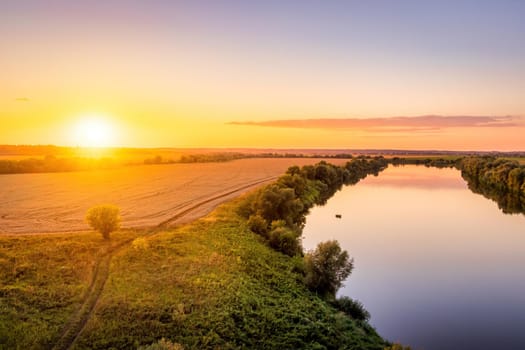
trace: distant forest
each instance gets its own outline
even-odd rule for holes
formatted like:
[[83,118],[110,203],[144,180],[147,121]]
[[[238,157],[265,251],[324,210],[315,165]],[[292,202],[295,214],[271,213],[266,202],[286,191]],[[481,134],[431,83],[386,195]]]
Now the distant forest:
[[46,156],[42,159],[30,158],[18,160],[0,160],[0,174],[42,173],[65,172],[89,170],[108,169],[117,167],[118,163],[113,158],[92,158],[66,157],[58,158],[54,156]]

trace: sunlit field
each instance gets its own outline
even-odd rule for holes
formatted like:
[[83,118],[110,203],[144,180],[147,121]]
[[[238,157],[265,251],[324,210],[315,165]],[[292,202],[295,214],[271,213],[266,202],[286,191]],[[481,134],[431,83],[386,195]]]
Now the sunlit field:
[[36,233],[87,230],[88,226],[84,219],[86,210],[92,206],[103,203],[113,203],[121,208],[124,227],[151,227],[161,224],[185,210],[201,202],[211,200],[175,222],[187,222],[208,212],[218,204],[256,187],[272,181],[290,166],[316,163],[320,159],[243,159],[234,161],[221,163],[172,164],[162,165],[142,165],[106,170],[62,173],[0,175],[0,195],[4,204],[0,209],[0,233]]

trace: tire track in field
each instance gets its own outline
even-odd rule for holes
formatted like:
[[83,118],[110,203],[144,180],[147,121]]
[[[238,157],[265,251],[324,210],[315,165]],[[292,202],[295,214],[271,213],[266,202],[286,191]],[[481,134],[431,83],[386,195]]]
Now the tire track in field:
[[74,316],[69,320],[61,334],[59,339],[53,348],[53,350],[63,350],[70,349],[78,338],[91,316],[92,315],[97,302],[103,290],[105,284],[109,276],[109,270],[111,259],[114,253],[133,241],[133,239],[128,239],[115,246],[107,248],[96,262],[92,279],[90,286],[88,288],[84,301]]
[[280,176],[273,176],[268,178],[267,178],[253,182],[218,195],[211,197],[199,202],[192,206],[180,212],[168,219],[160,223],[157,227],[161,228],[166,226],[176,220],[186,215],[192,211],[201,207],[204,205],[219,199],[223,198],[240,191],[248,189],[255,186],[278,178]]
[[[124,248],[136,238],[123,241],[114,246],[107,247],[97,260],[95,264],[92,280],[89,286],[82,304],[78,310],[67,323],[60,335],[58,340],[52,349],[55,350],[66,350],[71,349],[79,337],[93,314],[106,282],[109,277],[109,273],[111,260],[115,253]],[[236,193],[278,178],[280,176],[272,176],[252,182],[220,194],[205,199],[180,212],[168,219],[158,224],[156,228],[144,236],[152,236],[158,233],[160,228],[165,228],[169,224],[177,220],[195,210],[209,203],[226,197]]]

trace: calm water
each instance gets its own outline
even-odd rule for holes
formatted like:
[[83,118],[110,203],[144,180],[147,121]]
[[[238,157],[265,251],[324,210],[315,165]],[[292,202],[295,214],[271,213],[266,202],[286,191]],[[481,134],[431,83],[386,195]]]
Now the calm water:
[[[457,170],[407,166],[388,168],[377,177],[369,177],[354,186],[344,188],[328,201],[327,205],[313,209],[307,219],[303,243],[306,249],[312,249],[321,241],[337,239],[356,261],[354,271],[339,294],[360,300],[372,314],[370,323],[387,339],[409,345],[416,349],[525,349],[525,215],[504,215],[494,202],[471,192]],[[342,214],[342,219],[335,218],[335,214]]]

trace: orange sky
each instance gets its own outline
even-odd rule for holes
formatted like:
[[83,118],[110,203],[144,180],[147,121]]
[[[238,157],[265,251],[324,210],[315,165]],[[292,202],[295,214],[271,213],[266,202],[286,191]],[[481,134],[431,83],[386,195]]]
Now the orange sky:
[[[106,129],[103,137],[86,136],[105,146],[159,147],[383,148],[404,149],[501,150],[525,150],[524,126],[525,104],[525,52],[521,41],[525,28],[519,16],[509,7],[482,8],[455,8],[454,12],[436,2],[431,9],[410,3],[403,10],[389,7],[389,1],[378,7],[343,2],[327,6],[308,4],[298,13],[289,2],[228,2],[228,6],[206,1],[186,4],[156,0],[147,5],[125,1],[81,3],[53,0],[47,7],[36,1],[0,3],[0,144],[35,144],[86,145],[86,138],[78,131],[89,117],[104,121]],[[422,123],[428,115],[463,118],[464,123],[452,124],[443,119]],[[503,118],[512,117],[504,123],[474,122],[479,118]],[[438,27],[427,25],[431,13],[442,25]],[[394,116],[414,117],[396,124]],[[355,121],[371,118],[373,125]],[[499,24],[486,27],[487,20]]]

